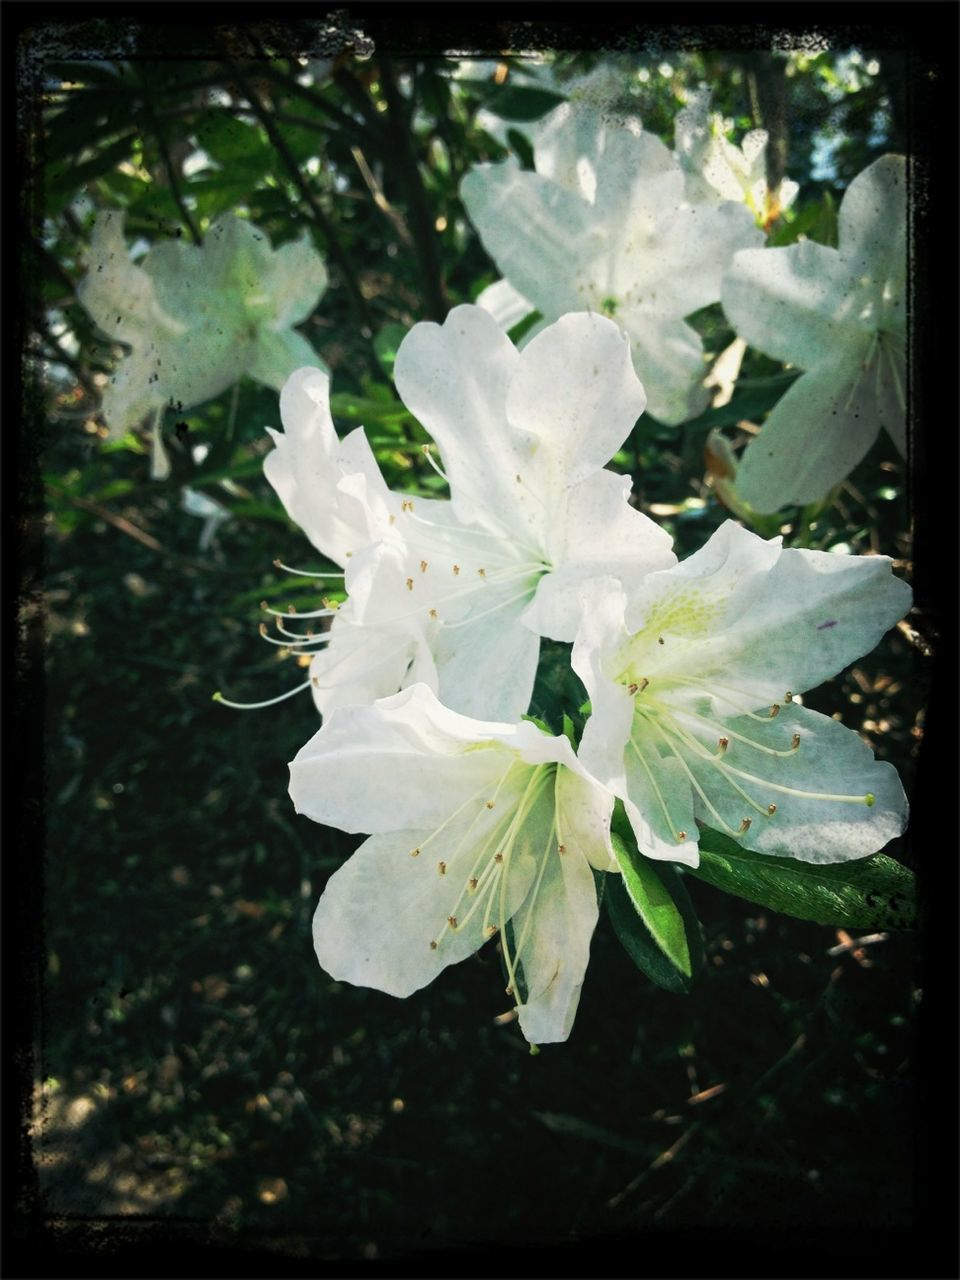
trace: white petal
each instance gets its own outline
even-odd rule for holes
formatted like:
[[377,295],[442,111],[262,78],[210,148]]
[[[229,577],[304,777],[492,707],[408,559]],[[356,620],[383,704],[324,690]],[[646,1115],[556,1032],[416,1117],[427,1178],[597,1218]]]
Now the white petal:
[[882,327],[902,328],[905,322],[906,222],[907,177],[905,157],[896,155],[885,155],[874,162],[853,180],[843,198],[838,214],[839,250],[857,274],[866,272],[881,293],[887,292],[887,312],[880,321]]
[[396,386],[403,401],[439,445],[450,484],[454,508],[468,520],[477,513],[496,516],[516,506],[516,476],[521,458],[530,445],[507,422],[506,401],[509,384],[521,357],[491,316],[477,307],[464,306],[453,308],[442,326],[431,323],[417,323],[400,344],[394,370]]
[[[375,460],[360,427],[339,442],[329,412],[329,376],[318,368],[302,368],[290,376],[280,394],[280,410],[284,433],[267,429],[277,448],[264,459],[264,472],[290,516],[319,550],[341,565],[370,539],[375,530],[375,513],[382,513],[387,491]],[[357,490],[342,497],[337,488],[344,476],[362,475],[370,494],[368,506],[357,499]]]
[[444,707],[425,685],[418,684],[373,706],[354,706],[337,709],[290,763],[290,792],[297,812],[347,831],[379,833],[434,826],[476,792],[479,805],[515,757],[490,736],[492,731],[510,730],[510,726],[468,720]]
[[522,969],[527,988],[527,998],[519,1008],[519,1026],[527,1040],[535,1044],[553,1043],[566,1040],[571,1032],[589,959],[589,946],[599,915],[593,875],[585,857],[570,847],[564,854],[557,853],[556,840],[548,833],[544,853],[546,865],[536,893],[531,892],[513,921],[514,939],[520,938],[527,929],[521,956]]
[[703,385],[706,370],[701,339],[697,333],[681,319],[645,308],[626,308],[618,313],[618,320],[623,326],[631,341],[634,366],[647,395],[647,411],[659,421],[669,425],[675,425],[699,414],[708,402],[709,396]]
[[[713,693],[719,707],[756,711],[765,704],[782,703],[786,692],[811,689],[875,647],[881,636],[910,608],[910,587],[891,574],[891,560],[881,556],[843,556],[779,546],[779,539],[766,542],[728,520],[701,550],[671,570],[649,575],[632,595],[627,613],[629,663],[638,676],[670,682],[671,675]],[[724,702],[719,700],[722,692],[733,695]]]
[[[495,823],[496,813],[481,806],[480,822],[471,830],[472,814],[465,813],[448,827],[443,847],[445,874],[438,874],[438,858],[427,848],[416,858],[409,853],[430,834],[425,830],[408,830],[373,836],[331,877],[317,907],[313,923],[314,946],[321,966],[335,979],[374,988],[402,998],[428,984],[441,970],[478,950],[483,941],[483,911],[479,909],[464,927],[443,932],[449,916],[464,912],[466,882],[474,870],[478,849]],[[532,873],[531,858],[518,856],[507,881],[506,914],[512,914],[529,885]],[[440,938],[437,948],[429,945]]]
[[719,204],[681,204],[667,215],[660,213],[657,229],[657,253],[653,262],[645,266],[642,285],[636,286],[645,304],[672,316],[686,316],[720,299],[724,272],[737,253],[754,249],[762,253],[763,235],[749,212],[742,204],[725,201]]
[[78,299],[103,332],[133,345],[153,326],[156,308],[153,283],[145,272],[131,261],[123,233],[124,214],[119,211],[103,211],[97,216],[92,229],[87,273],[76,289]]
[[310,242],[309,238],[305,233],[299,240],[284,245],[272,252],[262,278],[263,291],[271,298],[270,315],[273,326],[283,329],[303,322],[312,313],[327,284],[327,274],[322,260]]
[[[689,736],[708,742],[701,751],[679,746],[708,803],[699,793],[694,796],[697,816],[714,829],[725,830],[750,850],[817,863],[830,863],[863,857],[876,852],[901,833],[906,823],[907,802],[894,766],[876,760],[858,734],[830,718],[793,704],[773,720],[762,723],[741,717],[728,719],[724,726],[730,735],[730,745],[719,760],[707,760],[706,751],[714,752],[717,742],[693,716],[682,725]],[[797,733],[801,744],[794,754],[777,756],[760,748],[787,751]],[[751,819],[747,832],[738,832],[744,818]],[[863,801],[868,795],[875,797],[871,805]],[[827,799],[823,796],[844,796],[848,799]]]
[[252,362],[245,372],[252,378],[280,392],[289,377],[304,366],[325,367],[316,352],[303,336],[291,329],[272,330],[260,327],[257,332]]
[[502,600],[504,607],[483,617],[439,629],[431,645],[437,671],[440,697],[447,705],[463,714],[507,721],[516,720],[527,711],[535,680],[540,646],[539,637],[519,621],[527,606],[529,594],[513,600],[517,592],[513,584],[506,584],[490,593],[491,610]]
[[680,862],[694,867],[699,863],[698,837],[693,804],[693,788],[686,773],[676,759],[659,755],[656,741],[638,737],[638,741],[629,741],[624,752],[625,793],[621,796],[641,854],[653,859]]
[[668,533],[629,504],[631,478],[603,470],[597,472],[571,490],[566,500],[566,510],[555,524],[555,540],[547,548],[554,570],[541,578],[536,596],[524,617],[525,623],[542,635],[562,641],[574,640],[580,615],[579,588],[587,580],[609,574],[632,587],[649,571],[668,568],[676,563]]
[[508,332],[536,308],[506,279],[500,279],[484,289],[475,300],[475,305],[490,313],[504,331]]
[[598,223],[591,205],[581,196],[539,175],[510,165],[476,166],[461,183],[461,198],[489,253],[508,280],[546,316],[553,318],[586,305],[593,291],[593,266],[606,253],[606,232]]
[[629,343],[617,325],[603,316],[582,313],[566,315],[539,334],[523,351],[509,387],[505,409],[512,426],[535,436],[538,447],[556,460],[558,476],[564,488],[588,477],[606,464],[628,435],[647,403],[644,391],[632,367]]
[[[864,367],[870,338],[864,334],[857,345],[841,347],[837,358],[822,363],[796,380],[770,413],[758,437],[750,442],[740,461],[735,482],[735,491],[759,513],[769,513],[789,505],[800,505],[819,500],[844,479],[869,450],[882,423],[889,422],[892,435],[904,416],[897,403],[890,400],[887,381],[881,381],[878,357]],[[877,397],[878,383],[883,395],[882,405]]]
[[557,838],[568,853],[575,852],[597,870],[606,871],[617,869],[610,837],[610,826],[614,803],[614,795],[590,778],[578,760],[579,773],[567,766],[558,770],[555,789]]
[[808,240],[783,248],[744,249],[735,256],[723,282],[722,296],[723,308],[739,336],[769,356],[809,369],[822,362],[835,359],[839,349],[857,340],[857,330],[866,331],[870,327],[859,319],[866,295],[851,274],[850,265],[838,251]]

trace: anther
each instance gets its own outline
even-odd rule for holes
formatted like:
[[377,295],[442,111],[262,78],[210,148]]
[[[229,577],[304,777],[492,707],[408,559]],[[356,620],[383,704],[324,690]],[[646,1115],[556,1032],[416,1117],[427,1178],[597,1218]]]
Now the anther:
[[792,703],[794,695],[792,691],[787,691],[784,696],[784,702],[788,704]]
[[495,800],[490,800],[486,802],[486,809],[493,809],[495,805]]
[[481,578],[486,578],[486,572],[485,568],[480,568],[476,571]]
[[410,851],[410,857],[418,857],[421,851],[419,847],[417,847]]
[[414,502],[411,500],[403,500],[401,506],[402,512],[413,512],[414,508]]
[[320,682],[318,676],[311,676],[311,684],[315,687],[320,687]]
[[395,523],[396,518],[394,514],[390,514],[388,520],[391,525]]
[[499,928],[495,925],[491,924],[487,925],[484,931],[487,938],[492,938],[497,932]]
[[794,733],[792,740],[792,750],[796,750],[800,747],[801,736],[799,733]]
[[770,708],[769,717],[770,719],[776,718],[779,713],[781,708],[779,704],[774,703]]
[[452,930],[456,930],[457,926],[457,917],[452,915],[448,917],[447,923]]
[[429,610],[429,616],[434,619],[438,619],[438,614],[436,609],[433,608]]
[[503,855],[501,852],[497,852],[494,856],[494,862],[499,863],[503,863]]
[[340,602],[333,599],[333,598],[324,596],[322,600],[323,607],[336,611],[340,608]]
[[752,824],[752,818],[746,817],[742,819],[740,824],[738,834],[745,834],[749,829]]
[[511,984],[505,988],[505,994],[512,996],[515,994],[514,989]]
[[439,944],[435,940],[431,940],[429,945],[431,950],[437,950]]
[[454,576],[458,576],[460,572],[460,566],[456,564],[452,565]]
[[677,838],[678,842],[684,842],[687,838],[687,833],[684,829],[677,832]]
[[872,793],[867,793],[864,798],[864,801],[867,807],[873,807],[875,803],[875,795]]
[[426,572],[429,563],[425,560],[420,560],[420,568],[421,572]]
[[440,875],[446,875],[446,863],[443,861],[438,861],[438,871]]
[[658,644],[663,646],[665,642],[662,636],[658,636]]
[[406,580],[406,585],[408,590],[412,591],[414,584],[414,579],[409,577]]
[[721,754],[725,753],[729,745],[729,739],[722,735],[718,740],[718,753]]
[[268,603],[265,599],[260,602],[260,607],[263,611],[269,609]]
[[565,845],[559,843],[557,851],[561,855],[565,854],[566,850]]
[[767,806],[767,812],[769,816],[773,816],[776,812],[778,807],[776,803],[772,803]]
[[289,614],[294,615],[297,613],[295,606],[291,604],[287,606],[287,610],[285,611]]
[[264,638],[267,634],[267,627],[265,623],[261,622],[259,625],[259,634]]
[[478,886],[478,878],[474,877],[471,877],[468,882],[468,888],[470,892],[475,892]]

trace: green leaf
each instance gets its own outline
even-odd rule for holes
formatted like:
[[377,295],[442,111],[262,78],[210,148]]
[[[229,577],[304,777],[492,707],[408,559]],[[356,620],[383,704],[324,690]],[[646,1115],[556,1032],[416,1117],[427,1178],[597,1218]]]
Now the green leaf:
[[502,119],[517,122],[528,122],[537,120],[566,100],[563,96],[547,90],[532,87],[507,85],[503,87],[496,86],[485,94],[484,106]]
[[709,829],[703,829],[700,838],[700,865],[690,873],[728,893],[794,917],[826,925],[883,930],[908,930],[916,927],[917,913],[914,872],[883,854],[847,862],[818,865],[750,852],[728,837]]
[[614,850],[622,871],[623,884],[636,911],[668,960],[688,978],[692,976],[692,964],[682,915],[650,859],[645,858],[615,831],[611,835]]
[[[407,329],[403,325],[392,322],[380,329],[374,340],[374,350],[378,360],[385,373],[392,379],[394,365],[398,348],[407,333]],[[393,400],[392,393],[388,392],[388,399]]]
[[639,915],[620,875],[609,873],[605,877],[604,901],[616,934],[634,963],[652,982],[664,989],[679,994],[687,994],[692,984],[691,979],[684,974],[669,960]]
[[800,375],[800,371],[791,371],[765,378],[739,380],[733,397],[727,405],[717,408],[709,409],[683,426],[687,434],[733,425],[743,420],[757,421],[762,419]]

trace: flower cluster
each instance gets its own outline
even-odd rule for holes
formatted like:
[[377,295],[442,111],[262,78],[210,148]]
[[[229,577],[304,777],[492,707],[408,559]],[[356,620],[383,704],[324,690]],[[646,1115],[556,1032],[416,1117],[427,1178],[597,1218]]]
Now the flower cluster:
[[[249,221],[229,214],[214,221],[200,247],[172,239],[151,247],[140,263],[133,263],[124,240],[122,212],[99,214],[93,229],[89,270],[76,295],[101,331],[131,348],[104,391],[101,411],[111,434],[117,437],[168,405],[187,410],[223,392],[245,375],[279,391],[294,369],[318,359],[311,346],[293,327],[307,318],[327,285],[324,265],[305,237],[273,251],[266,236]],[[154,416],[154,475],[163,479],[169,471]]]
[[[667,425],[683,422],[707,405],[703,348],[689,315],[721,298],[742,360],[746,344],[803,370],[746,453],[728,489],[748,514],[820,497],[862,454],[882,422],[903,443],[904,164],[897,156],[878,160],[850,186],[839,212],[839,246],[761,247],[775,205],[759,167],[767,137],[754,132],[735,149],[700,94],[677,119],[676,152],[586,93],[554,110],[534,132],[535,172],[510,163],[475,168],[461,184],[465,206],[505,276],[473,306],[455,306],[443,324],[415,324],[398,349],[393,376],[402,402],[435,443],[423,452],[449,488],[449,498],[389,489],[362,427],[340,439],[331,418],[328,374],[303,366],[284,381],[265,474],[291,517],[336,570],[308,571],[327,586],[321,607],[306,612],[270,609],[278,633],[264,638],[298,657],[324,724],[291,762],[291,791],[298,813],[370,837],[330,880],[313,920],[317,958],[332,976],[404,997],[496,936],[522,1031],[532,1043],[565,1040],[573,1024],[597,918],[599,877],[628,872],[610,828],[618,804],[642,857],[697,868],[704,826],[756,853],[821,864],[868,857],[903,831],[908,806],[898,775],[846,727],[803,706],[802,695],[872,648],[910,606],[910,592],[884,556],[850,557],[781,546],[729,521],[679,564],[666,532],[633,505],[631,477],[607,469],[646,409]],[[529,716],[543,640],[571,646],[568,663],[586,691],[557,734]],[[302,282],[297,305],[272,310],[266,286],[258,304],[272,336],[251,367],[270,382],[267,356],[278,343],[291,354],[289,326],[307,301]],[[138,324],[153,324],[166,276],[127,265]],[[248,299],[229,331],[262,350]],[[535,309],[541,314],[519,351],[505,329]],[[218,330],[197,396],[220,379],[217,352]],[[179,359],[189,306],[167,340]],[[91,276],[86,305],[106,316]]]
[[[312,656],[309,683],[325,722],[291,764],[291,793],[299,813],[370,837],[330,881],[316,912],[313,937],[320,962],[335,977],[405,996],[497,935],[523,1034],[535,1043],[563,1040],[570,1033],[598,913],[593,872],[618,872],[609,826],[615,801],[621,799],[642,855],[696,866],[698,821],[732,835],[749,849],[822,863],[864,857],[902,831],[907,807],[900,781],[849,729],[800,705],[798,696],[873,646],[909,606],[909,591],[882,556],[861,559],[780,547],[728,522],[693,556],[678,564],[663,531],[629,504],[630,480],[604,468],[645,406],[625,338],[611,319],[584,313],[566,315],[519,352],[480,308],[459,307],[441,325],[415,325],[397,352],[396,381],[402,397],[438,444],[449,501],[390,492],[360,428],[339,441],[329,415],[326,374],[305,368],[291,377],[280,398],[284,428],[264,466],[268,478],[318,550],[344,568],[345,603],[315,611],[330,621],[317,635],[292,630],[303,614],[278,614],[283,646]],[[572,662],[592,706],[579,746],[522,717],[529,707],[542,636],[573,643]]]

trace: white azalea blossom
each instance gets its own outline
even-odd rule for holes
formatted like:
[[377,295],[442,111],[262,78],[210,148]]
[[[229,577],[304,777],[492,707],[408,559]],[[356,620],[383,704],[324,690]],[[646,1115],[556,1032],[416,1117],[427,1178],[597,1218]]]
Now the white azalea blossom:
[[522,171],[515,162],[477,166],[463,180],[460,194],[484,244],[511,286],[510,298],[498,297],[498,305],[510,304],[512,314],[537,309],[547,321],[583,308],[613,317],[630,338],[635,366],[646,390],[649,410],[657,419],[674,425],[693,416],[706,406],[702,340],[684,318],[719,299],[723,270],[736,251],[762,243],[762,235],[745,208],[732,202],[690,204],[685,196],[683,171],[673,153],[634,118],[602,110],[587,98],[560,106],[539,124],[534,145],[536,172]]
[[821,864],[873,854],[904,829],[908,804],[893,766],[877,761],[856,732],[797,703],[796,695],[824,681],[869,649],[910,608],[910,587],[892,575],[887,557],[848,557],[781,547],[779,538],[766,541],[727,521],[699,551],[670,570],[651,574],[631,593],[614,583],[593,584],[571,661],[590,694],[592,710],[578,752],[590,773],[622,798],[641,851],[650,857],[698,865],[698,821],[734,837],[749,849]]
[[766,178],[766,149],[769,135],[763,129],[749,130],[738,147],[727,138],[727,124],[719,113],[710,113],[710,90],[702,88],[689,95],[686,106],[679,111],[675,119],[675,151],[686,176],[686,195],[691,202],[729,200],[743,202],[760,225],[791,205],[799,191],[798,184],[784,177],[772,201]]
[[[104,333],[132,348],[103,392],[102,413],[112,435],[116,438],[167,405],[186,410],[221,393],[245,375],[278,390],[293,370],[319,360],[311,345],[292,327],[309,317],[326,285],[325,267],[306,236],[274,251],[265,235],[249,222],[229,213],[212,223],[200,247],[173,239],[154,245],[138,265],[131,260],[123,235],[123,213],[101,212],[93,227],[89,272],[77,289],[78,299]],[[162,454],[155,419],[155,471],[169,471]]]
[[313,920],[314,945],[320,964],[334,978],[404,997],[427,985],[449,964],[463,960],[498,933],[509,985],[524,1036],[533,1043],[563,1041],[570,1034],[589,957],[590,942],[599,914],[592,868],[616,871],[609,835],[613,798],[584,771],[566,737],[550,737],[531,723],[505,724],[471,720],[444,707],[424,684],[417,684],[372,706],[339,709],[292,760],[290,790],[297,811],[317,821],[371,836],[329,880]]
[[836,250],[807,240],[784,248],[745,250],[735,257],[723,284],[723,307],[739,335],[756,349],[805,371],[770,412],[759,436],[747,447],[738,470],[737,493],[758,512],[769,513],[790,504],[806,504],[823,498],[865,455],[883,426],[902,454],[906,452],[906,168],[904,157],[888,155],[876,161],[852,181],[838,212],[839,244]]
[[400,397],[438,444],[451,500],[422,499],[388,491],[360,428],[340,442],[329,416],[326,375],[306,368],[291,376],[280,399],[284,433],[272,432],[277,448],[265,461],[266,476],[316,547],[345,569],[346,606],[315,611],[334,617],[328,633],[290,645],[306,653],[318,648],[310,671],[315,698],[322,711],[388,694],[417,679],[430,683],[449,707],[465,714],[514,719],[526,712],[536,673],[541,636],[571,642],[577,625],[577,587],[590,578],[610,575],[634,584],[646,573],[675,563],[668,534],[629,504],[630,478],[604,470],[644,409],[645,400],[624,336],[610,320],[598,315],[567,315],[519,352],[487,313],[475,307],[455,307],[442,325],[420,323],[406,336],[396,356],[395,377]]

